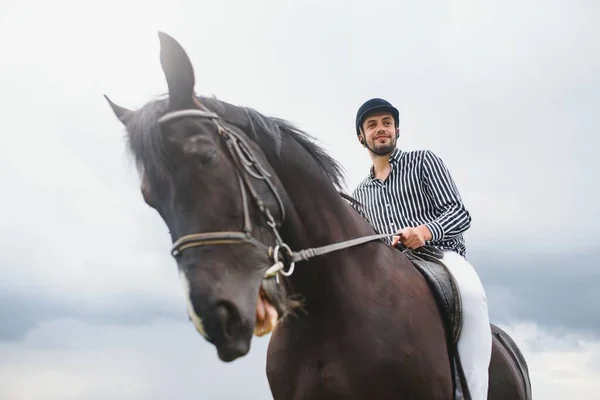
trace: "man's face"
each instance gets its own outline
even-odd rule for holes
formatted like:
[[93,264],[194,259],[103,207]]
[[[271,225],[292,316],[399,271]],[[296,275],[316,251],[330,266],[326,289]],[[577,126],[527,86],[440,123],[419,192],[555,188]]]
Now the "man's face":
[[362,127],[362,136],[365,142],[366,147],[372,152],[378,155],[382,155],[389,154],[396,146],[397,138],[396,136],[397,132],[392,114],[385,112],[370,114],[363,122]]

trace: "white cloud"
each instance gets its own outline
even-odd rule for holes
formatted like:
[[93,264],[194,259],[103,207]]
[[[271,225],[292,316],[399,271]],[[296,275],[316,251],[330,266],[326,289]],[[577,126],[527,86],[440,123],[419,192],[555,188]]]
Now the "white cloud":
[[533,397],[537,399],[564,399],[569,398],[581,400],[595,399],[600,389],[600,369],[596,363],[600,353],[600,342],[594,342],[574,336],[553,336],[541,330],[534,324],[524,324],[512,326],[502,326],[513,338],[519,346],[527,360],[531,376]]

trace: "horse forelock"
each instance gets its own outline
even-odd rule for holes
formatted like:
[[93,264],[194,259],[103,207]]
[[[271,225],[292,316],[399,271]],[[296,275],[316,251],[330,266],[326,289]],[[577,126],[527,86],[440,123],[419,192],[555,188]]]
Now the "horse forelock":
[[169,159],[166,148],[167,141],[158,123],[158,119],[168,109],[168,98],[158,98],[147,103],[139,109],[135,111],[126,126],[128,134],[127,137],[129,150],[134,157],[139,172],[144,174],[145,178],[149,179],[156,178],[168,178],[172,164]]

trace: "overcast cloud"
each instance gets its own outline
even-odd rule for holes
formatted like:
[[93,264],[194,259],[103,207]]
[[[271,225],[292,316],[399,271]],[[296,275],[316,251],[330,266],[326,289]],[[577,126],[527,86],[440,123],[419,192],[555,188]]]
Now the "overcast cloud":
[[70,0],[48,2],[25,0],[0,3],[0,79],[3,130],[0,151],[0,180],[3,184],[0,256],[0,399],[193,399],[270,398],[263,367],[267,338],[255,340],[249,357],[226,365],[188,323],[166,229],[158,216],[141,200],[134,166],[126,153],[123,130],[101,95],[106,94],[123,106],[134,108],[167,90],[159,62],[157,30],[164,30],[182,43],[195,65],[198,93],[253,107],[266,114],[286,118],[315,135],[346,169],[349,191],[367,174],[370,159],[354,138],[353,123],[357,107],[369,97],[385,97],[400,109],[402,149],[430,148],[446,161],[475,220],[467,236],[470,259],[478,269],[488,291],[492,320],[509,330],[529,360],[536,399],[593,399],[600,389],[600,309],[598,256],[600,233],[597,179],[600,162],[593,152],[600,147],[597,117],[600,101],[599,3],[590,1],[459,1],[449,2],[385,1],[206,1],[107,1],[90,5]]

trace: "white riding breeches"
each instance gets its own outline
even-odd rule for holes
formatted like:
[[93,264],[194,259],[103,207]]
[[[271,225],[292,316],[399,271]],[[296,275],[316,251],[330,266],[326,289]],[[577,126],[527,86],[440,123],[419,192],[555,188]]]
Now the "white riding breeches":
[[488,371],[491,358],[492,344],[492,339],[486,294],[479,277],[472,265],[464,257],[453,251],[445,250],[443,261],[455,279],[460,292],[462,303],[462,328],[458,343],[458,349],[472,400],[487,400],[488,384]]

